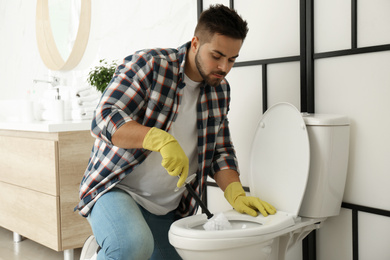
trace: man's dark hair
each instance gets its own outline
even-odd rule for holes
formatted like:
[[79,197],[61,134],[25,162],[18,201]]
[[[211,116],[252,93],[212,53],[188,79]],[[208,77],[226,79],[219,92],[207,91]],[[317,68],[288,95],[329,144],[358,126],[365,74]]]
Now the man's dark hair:
[[223,5],[219,4],[217,5],[211,5],[210,8],[201,13],[197,26],[195,30],[195,36],[197,36],[202,43],[209,42],[214,34],[218,34],[230,37],[236,39],[241,39],[243,42],[246,37],[248,31],[247,22],[243,20],[241,16],[234,10]]

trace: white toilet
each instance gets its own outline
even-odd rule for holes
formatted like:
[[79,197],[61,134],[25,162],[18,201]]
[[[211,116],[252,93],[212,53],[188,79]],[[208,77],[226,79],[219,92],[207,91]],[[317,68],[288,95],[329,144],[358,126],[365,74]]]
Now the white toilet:
[[286,103],[279,103],[268,109],[259,122],[253,141],[250,162],[250,190],[251,196],[255,196],[274,205],[278,211],[275,215],[254,217],[231,210],[223,212],[234,228],[229,230],[205,231],[202,226],[208,220],[205,214],[196,215],[181,219],[173,223],[169,232],[169,240],[183,259],[206,260],[230,259],[283,260],[288,249],[293,245],[308,235],[312,230],[320,227],[320,223],[328,217],[339,215],[346,178],[349,148],[349,121],[346,116],[317,114],[309,115],[301,114],[293,105]]

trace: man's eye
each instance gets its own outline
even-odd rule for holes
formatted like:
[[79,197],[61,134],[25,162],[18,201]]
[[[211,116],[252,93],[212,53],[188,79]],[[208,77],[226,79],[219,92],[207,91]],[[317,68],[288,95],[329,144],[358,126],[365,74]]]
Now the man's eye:
[[220,56],[213,56],[215,55],[211,56],[214,58],[212,59],[219,60],[220,58]]

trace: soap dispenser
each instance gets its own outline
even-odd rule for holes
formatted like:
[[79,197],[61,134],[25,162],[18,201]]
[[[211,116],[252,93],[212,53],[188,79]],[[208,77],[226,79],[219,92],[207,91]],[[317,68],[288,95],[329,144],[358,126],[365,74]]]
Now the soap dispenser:
[[59,92],[59,88],[56,88],[57,92],[56,91],[55,99],[53,103],[53,116],[54,121],[60,122],[64,121],[64,100],[61,100],[61,97]]

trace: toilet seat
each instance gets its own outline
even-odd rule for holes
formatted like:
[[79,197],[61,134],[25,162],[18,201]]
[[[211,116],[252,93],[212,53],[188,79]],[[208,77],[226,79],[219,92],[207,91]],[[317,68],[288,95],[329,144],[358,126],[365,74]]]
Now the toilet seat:
[[235,221],[241,222],[240,224],[248,223],[252,226],[248,228],[226,230],[206,231],[201,227],[208,221],[206,214],[196,215],[178,220],[172,224],[169,233],[169,242],[177,248],[198,251],[199,249],[208,251],[229,250],[236,247],[247,247],[253,245],[258,245],[262,243],[271,244],[273,239],[283,234],[286,229],[294,226],[296,218],[290,214],[280,211],[273,215],[264,218],[261,214],[255,218],[248,215],[239,213],[234,210],[230,210],[223,213],[235,227]]
[[305,191],[309,174],[310,154],[310,148],[308,135],[305,122],[300,113],[294,106],[288,103],[278,103],[270,108],[266,111],[258,124],[252,144],[250,163],[250,190],[251,196],[258,197],[274,206],[278,210],[290,213],[296,216],[298,215]]
[[246,214],[241,214],[234,210],[230,210],[223,213],[225,216],[233,226],[233,229],[226,230],[204,231],[203,226],[208,220],[205,214],[197,215],[181,219],[175,222],[171,227],[170,232],[178,236],[197,239],[225,239],[241,237],[250,237],[272,233],[288,227],[294,225],[295,221],[295,217],[291,214],[279,211],[276,214],[265,217],[260,214],[258,217],[253,217]]

